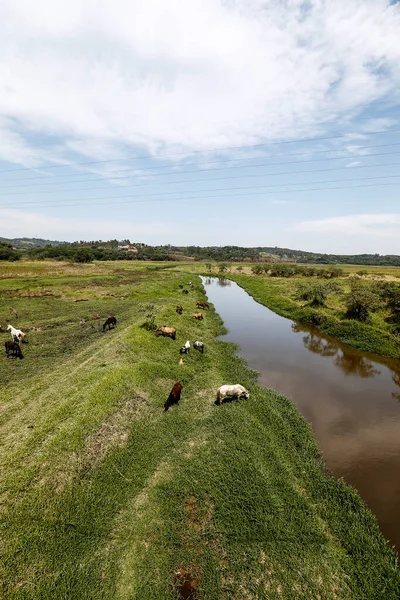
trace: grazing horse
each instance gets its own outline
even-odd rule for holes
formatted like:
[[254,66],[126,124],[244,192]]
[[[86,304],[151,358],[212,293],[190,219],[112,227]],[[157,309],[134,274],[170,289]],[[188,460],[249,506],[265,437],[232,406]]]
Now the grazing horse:
[[237,397],[238,399],[243,396],[245,399],[249,399],[249,392],[243,386],[239,384],[233,385],[224,385],[219,388],[217,392],[217,401],[219,401],[219,405],[221,406],[223,400],[227,397]]
[[184,289],[185,290],[182,290],[183,295],[184,294],[188,294],[189,293],[188,290]]
[[183,312],[183,307],[181,306],[177,306],[176,308],[176,312],[181,315]]
[[178,382],[176,383],[175,383],[169,395],[169,396],[164,405],[164,411],[166,411],[173,405],[178,403],[180,399],[180,395],[182,390],[182,385]]
[[24,333],[20,330],[15,328],[11,325],[9,324],[7,328],[7,331],[10,331],[12,340],[13,341],[16,339],[18,342],[23,341],[24,337],[25,337],[25,333]]
[[196,307],[204,309],[206,308],[208,309],[210,308],[208,304],[204,302],[197,302],[196,305]]
[[110,316],[103,325],[103,330],[104,332],[107,326],[109,330],[111,327],[111,325],[114,329],[117,324],[117,321],[115,317],[114,316]]
[[162,326],[156,330],[156,334],[157,338],[161,333],[164,336],[170,336],[174,341],[176,338],[176,331],[174,328],[170,327]]
[[186,356],[189,352],[189,348],[185,345],[181,347],[179,351],[181,355],[185,354]]
[[18,357],[23,360],[23,355],[20,347],[18,343],[13,341],[6,341],[5,344],[6,355],[8,359],[10,354],[14,356]]
[[204,343],[196,340],[196,341],[193,342],[193,346],[194,348],[202,353],[204,353]]
[[203,317],[202,313],[194,313],[196,314],[192,314],[192,318],[194,318],[198,320],[202,320],[203,318]]

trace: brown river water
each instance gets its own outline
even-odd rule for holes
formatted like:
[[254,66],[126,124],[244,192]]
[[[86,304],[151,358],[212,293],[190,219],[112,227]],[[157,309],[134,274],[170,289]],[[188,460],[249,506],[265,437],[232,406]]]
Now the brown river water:
[[327,466],[334,476],[340,477],[356,488],[368,506],[377,517],[384,535],[400,551],[400,360],[386,359],[380,356],[361,352],[280,316],[258,303],[234,282],[212,278],[202,278],[208,298],[225,323],[229,333],[221,338],[239,344],[239,354],[246,359],[250,367],[259,371],[261,384],[275,389],[292,399],[300,412],[310,422]]

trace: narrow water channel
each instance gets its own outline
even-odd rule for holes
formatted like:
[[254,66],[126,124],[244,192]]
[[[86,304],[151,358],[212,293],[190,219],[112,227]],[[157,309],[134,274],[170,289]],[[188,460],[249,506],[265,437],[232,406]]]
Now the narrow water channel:
[[255,301],[236,283],[215,278],[202,278],[209,299],[223,320],[229,332],[222,339],[236,342],[240,347],[239,353],[247,360],[250,367],[259,371],[261,384],[275,389],[292,399],[301,413],[311,424],[329,470],[355,487],[378,519],[383,533],[400,552],[400,362],[361,352],[280,316]]

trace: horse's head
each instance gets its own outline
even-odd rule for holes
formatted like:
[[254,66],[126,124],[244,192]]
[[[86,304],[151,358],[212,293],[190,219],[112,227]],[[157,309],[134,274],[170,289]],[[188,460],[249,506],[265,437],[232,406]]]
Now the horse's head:
[[7,326],[7,331],[11,331],[13,328],[10,324]]

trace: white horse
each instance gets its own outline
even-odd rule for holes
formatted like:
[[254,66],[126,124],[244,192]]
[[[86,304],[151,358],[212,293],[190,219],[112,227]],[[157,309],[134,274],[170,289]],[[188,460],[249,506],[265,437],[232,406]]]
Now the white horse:
[[14,342],[15,338],[18,342],[23,340],[25,336],[25,332],[24,334],[21,330],[15,328],[11,325],[9,324],[6,330],[11,332],[11,337]]
[[219,405],[221,405],[224,398],[229,397],[237,397],[238,399],[243,396],[247,400],[249,397],[249,392],[243,386],[239,384],[233,385],[224,385],[219,388],[217,392],[217,401],[219,401]]
[[188,339],[185,344],[184,343],[184,347],[187,349],[187,353],[190,349],[190,342]]

